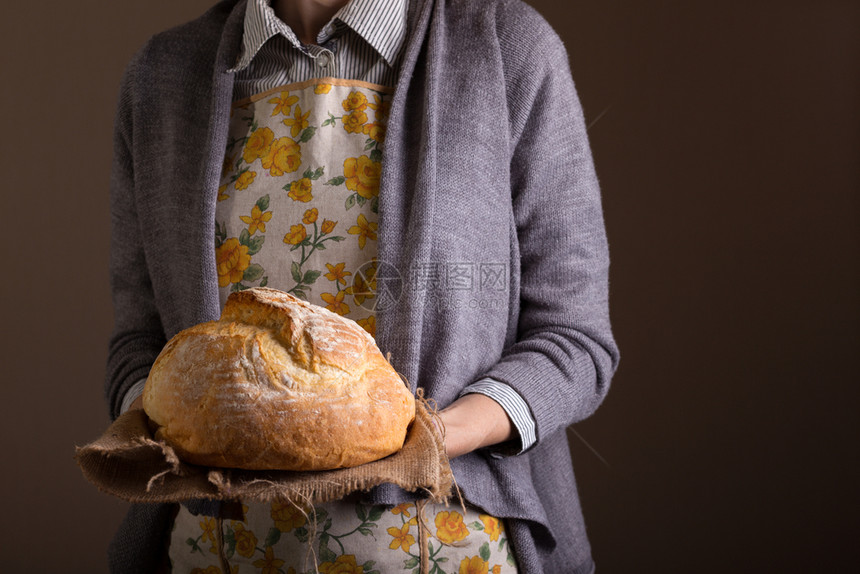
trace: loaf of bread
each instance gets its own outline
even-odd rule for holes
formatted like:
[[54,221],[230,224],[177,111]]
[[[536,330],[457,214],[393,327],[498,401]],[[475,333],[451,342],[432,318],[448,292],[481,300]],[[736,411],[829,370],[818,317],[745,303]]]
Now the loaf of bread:
[[147,379],[143,396],[144,410],[157,427],[156,436],[173,447],[181,459],[192,464],[250,469],[317,470],[351,467],[385,457],[400,449],[415,412],[414,397],[378,349],[373,338],[356,322],[272,288],[257,288],[230,294],[220,320],[185,329],[170,340],[158,357]]

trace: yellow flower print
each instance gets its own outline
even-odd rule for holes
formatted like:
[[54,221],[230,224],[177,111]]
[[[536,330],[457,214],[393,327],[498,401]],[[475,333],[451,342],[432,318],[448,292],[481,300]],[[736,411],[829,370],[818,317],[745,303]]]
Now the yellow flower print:
[[364,274],[364,277],[360,274],[355,276],[352,286],[347,289],[347,293],[353,295],[356,304],[360,305],[367,299],[373,298],[376,286],[374,281],[370,281]]
[[304,216],[302,220],[304,224],[312,224],[317,221],[318,217],[318,208],[313,208],[305,211]]
[[300,224],[290,226],[290,231],[285,235],[284,239],[284,243],[295,245],[299,244],[307,237],[307,233],[305,227]]
[[261,162],[264,169],[270,170],[270,175],[275,176],[280,176],[297,170],[301,163],[301,148],[295,141],[288,137],[283,137],[272,143],[265,157],[261,157]]
[[484,530],[489,536],[491,541],[497,541],[503,530],[501,522],[497,518],[484,514],[480,514],[479,517],[484,526]]
[[294,138],[304,129],[308,127],[308,123],[307,118],[309,117],[310,111],[302,115],[300,105],[297,105],[293,117],[283,120],[283,123],[287,126],[291,128],[291,136]]
[[371,109],[375,111],[375,120],[380,121],[386,119],[390,110],[390,101],[383,101],[380,96],[373,94],[374,102],[367,104]]
[[204,543],[208,541],[215,543],[216,539],[215,536],[214,531],[216,527],[216,522],[215,518],[204,517],[204,520],[199,523],[200,526],[203,532],[200,539]]
[[348,234],[358,235],[358,240],[359,248],[364,249],[367,239],[377,240],[376,229],[377,231],[377,222],[369,222],[363,214],[359,214],[357,220],[357,224],[348,229]]
[[291,183],[288,195],[293,200],[307,203],[313,199],[312,190],[312,181],[308,178],[302,178]]
[[323,83],[317,83],[314,90],[315,94],[327,94],[331,91],[332,85]]
[[376,278],[378,262],[376,256],[371,259],[370,265],[365,269],[364,274],[366,279],[371,285],[374,290],[376,287]]
[[368,101],[365,95],[358,91],[352,91],[342,103],[343,109],[348,112],[353,111],[360,111],[366,109]]
[[[376,324],[375,323],[375,316],[372,315],[364,319],[358,320],[357,323],[368,332],[371,336],[375,337]],[[409,521],[409,523],[413,523],[414,519]]]
[[255,130],[250,136],[247,142],[242,156],[244,161],[249,164],[258,158],[262,158],[268,155],[270,151],[270,147],[274,139],[274,134],[271,129],[266,127]]
[[240,522],[233,522],[234,531],[236,543],[236,552],[242,556],[250,558],[255,552],[257,543],[257,539],[253,532],[245,529],[244,525]]
[[283,113],[284,115],[288,115],[291,106],[300,100],[298,97],[290,95],[289,91],[281,91],[280,96],[268,100],[268,103],[275,104],[275,107],[271,115],[274,116]]
[[350,272],[345,270],[345,261],[334,265],[326,262],[326,266],[329,272],[324,275],[328,280],[337,282],[343,285],[346,285],[346,277],[353,274]]
[[455,511],[441,511],[436,515],[435,522],[437,529],[436,536],[443,544],[450,544],[465,539],[469,533],[467,528],[463,521],[462,515]]
[[343,126],[347,133],[363,133],[363,125],[367,120],[367,115],[362,111],[355,111],[343,117]]
[[253,182],[256,176],[256,172],[250,171],[246,171],[239,175],[235,183],[235,188],[238,190],[243,190],[248,188]]
[[307,521],[307,510],[285,501],[275,500],[271,504],[271,516],[276,526],[280,531],[285,533],[305,525]]
[[323,574],[363,574],[364,570],[363,566],[358,565],[354,555],[343,555],[336,558],[335,562],[325,562],[319,565],[319,572]]
[[345,184],[348,189],[354,191],[366,199],[371,199],[379,194],[379,186],[381,171],[381,162],[374,162],[367,155],[363,155],[357,158],[347,158],[344,162],[344,170]]
[[237,283],[242,280],[245,271],[250,265],[251,257],[248,253],[248,247],[240,244],[238,238],[229,238],[216,249],[216,261],[219,283],[219,287],[225,287],[231,283]]
[[333,221],[326,219],[322,222],[321,229],[321,234],[327,234],[331,233],[334,229],[338,221]]
[[227,185],[223,185],[218,188],[217,202],[218,201],[223,201],[228,199],[231,197],[227,194],[226,193]]
[[415,544],[415,539],[413,535],[409,534],[409,525],[407,524],[401,528],[393,527],[389,527],[386,531],[392,536],[392,540],[388,548],[393,550],[401,547],[404,552],[408,553],[410,549],[411,545]]
[[272,547],[267,545],[265,552],[265,558],[258,559],[252,563],[255,568],[261,568],[261,574],[278,574],[280,568],[284,563],[284,561],[279,559],[275,559]]
[[234,161],[236,156],[229,157],[231,156],[225,156],[224,161],[222,168],[222,177],[231,171],[233,166]]
[[479,556],[474,556],[472,557],[463,559],[460,565],[459,574],[488,574],[488,563]]
[[494,565],[492,569],[489,571],[493,574],[501,574],[502,565]]
[[386,100],[375,113],[375,119],[381,122],[386,123],[390,112],[391,102]]
[[258,229],[265,234],[266,230],[266,224],[272,217],[272,213],[270,210],[263,213],[258,205],[254,205],[250,217],[246,216],[240,216],[241,221],[249,225],[248,229],[249,235],[254,235]]
[[374,123],[369,124],[365,124],[362,129],[363,133],[379,143],[383,143],[385,137],[386,131],[385,125]]
[[326,307],[327,309],[340,315],[347,315],[350,311],[349,306],[343,301],[346,294],[345,291],[339,291],[337,294],[325,293],[320,294],[321,299],[327,303]]
[[392,514],[401,514],[406,517],[410,517],[411,515],[409,508],[414,505],[410,503],[402,503],[395,506],[391,509]]

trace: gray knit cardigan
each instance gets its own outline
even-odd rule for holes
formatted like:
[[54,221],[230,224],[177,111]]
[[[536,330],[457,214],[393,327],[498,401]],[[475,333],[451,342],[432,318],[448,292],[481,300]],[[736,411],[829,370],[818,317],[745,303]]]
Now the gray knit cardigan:
[[[521,572],[588,573],[593,567],[569,455],[566,427],[592,414],[604,397],[619,359],[608,315],[608,254],[600,197],[581,109],[569,71],[566,50],[546,21],[519,0],[414,0],[410,2],[408,39],[390,113],[379,196],[378,251],[389,274],[393,303],[377,309],[377,343],[399,372],[444,407],[467,385],[486,376],[504,382],[521,394],[536,420],[537,444],[523,455],[499,459],[478,451],[451,461],[455,477],[468,502],[506,520]],[[228,71],[240,50],[245,0],[223,0],[198,19],[155,36],[135,55],[124,76],[119,99],[111,187],[111,279],[116,325],[110,341],[106,389],[112,416],[117,417],[123,395],[132,384],[144,377],[167,339],[185,328],[220,316],[214,255],[214,209],[228,130],[233,77]],[[164,555],[171,505],[133,505],[109,550],[112,573],[153,572]],[[395,504],[414,496],[387,484],[367,494],[368,502]]]

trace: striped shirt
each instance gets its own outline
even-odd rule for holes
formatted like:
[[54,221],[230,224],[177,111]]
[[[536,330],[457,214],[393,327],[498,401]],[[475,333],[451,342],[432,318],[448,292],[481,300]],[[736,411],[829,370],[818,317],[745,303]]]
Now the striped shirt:
[[236,65],[229,71],[236,72],[233,100],[240,100],[276,87],[320,77],[331,77],[362,81],[390,87],[394,87],[405,41],[407,0],[352,0],[339,10],[317,35],[316,44],[303,44],[292,29],[276,16],[268,0],[249,0],[245,14],[243,43]]
[[[302,44],[292,29],[275,15],[269,0],[248,0],[245,17],[243,43],[237,62],[230,71],[236,73],[233,100],[237,101],[276,87],[320,77],[331,77],[362,81],[391,87],[395,85],[402,51],[405,41],[407,0],[351,0],[322,28],[317,37],[317,44]],[[498,457],[521,454],[536,442],[535,421],[528,406],[521,396],[508,385],[487,377],[465,387],[459,396],[473,393],[482,394],[498,402],[507,413],[519,434],[519,445],[515,441],[490,448],[491,456]],[[122,412],[143,392],[144,381],[140,381],[129,389],[124,398]]]

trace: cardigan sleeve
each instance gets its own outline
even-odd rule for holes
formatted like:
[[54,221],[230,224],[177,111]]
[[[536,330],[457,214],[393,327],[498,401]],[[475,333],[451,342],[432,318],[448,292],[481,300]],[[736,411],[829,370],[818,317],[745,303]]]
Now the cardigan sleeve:
[[599,188],[588,142],[583,112],[572,80],[565,47],[550,26],[534,10],[519,3],[511,3],[518,11],[516,19],[503,12],[498,34],[505,60],[511,135],[511,195],[519,253],[520,293],[516,340],[484,376],[508,384],[524,398],[535,418],[537,441],[593,413],[605,396],[620,357],[609,324],[608,293],[609,256]]
[[121,86],[114,131],[114,154],[110,180],[111,243],[110,252],[110,283],[114,314],[114,326],[109,345],[106,374],[105,391],[111,418],[119,416],[125,395],[134,384],[147,376],[150,368],[166,341],[153,294],[135,201],[135,180],[133,155],[134,139],[133,113],[134,83],[137,57],[127,67]]

